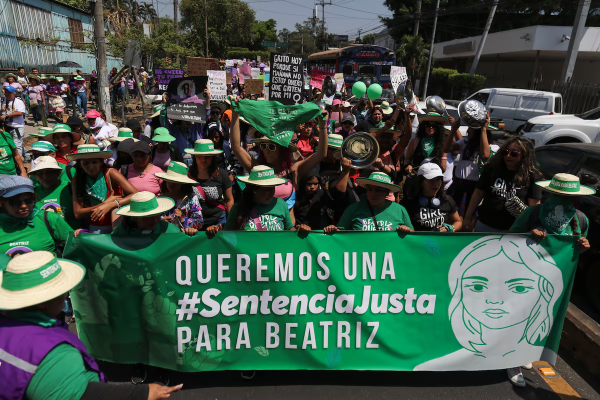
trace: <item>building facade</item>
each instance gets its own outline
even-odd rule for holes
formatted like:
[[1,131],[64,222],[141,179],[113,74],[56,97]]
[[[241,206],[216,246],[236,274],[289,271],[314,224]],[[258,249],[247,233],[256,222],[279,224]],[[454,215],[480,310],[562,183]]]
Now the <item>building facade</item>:
[[[78,63],[85,74],[89,74],[93,70],[97,70],[95,55],[89,49],[93,36],[93,18],[91,14],[65,4],[50,0],[0,0],[0,70],[14,70],[21,65],[28,71],[35,67],[42,73],[71,73],[75,68],[57,68],[56,64],[62,61],[72,61]],[[122,66],[122,59],[108,56],[107,61],[108,70],[115,67],[119,70]]]
[[377,34],[374,39],[374,45],[380,46],[388,48],[392,50],[396,50],[397,46],[397,42],[393,39],[389,33],[388,29],[387,28],[382,31],[378,33]]

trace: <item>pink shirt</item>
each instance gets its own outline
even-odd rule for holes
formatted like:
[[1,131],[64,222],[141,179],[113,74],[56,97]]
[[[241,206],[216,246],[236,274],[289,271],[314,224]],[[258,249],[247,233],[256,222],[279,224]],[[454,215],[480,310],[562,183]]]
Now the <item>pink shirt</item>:
[[314,153],[314,150],[310,143],[310,138],[305,138],[307,139],[300,138],[296,144],[296,145],[299,151],[304,158],[308,157]]
[[139,173],[135,171],[131,163],[128,168],[128,173],[127,178],[130,183],[139,191],[148,191],[155,194],[157,196],[159,196],[161,192],[160,185],[162,183],[162,179],[157,178],[153,173],[161,173],[164,171],[162,169],[154,165],[152,167],[149,171],[143,173],[143,176]]

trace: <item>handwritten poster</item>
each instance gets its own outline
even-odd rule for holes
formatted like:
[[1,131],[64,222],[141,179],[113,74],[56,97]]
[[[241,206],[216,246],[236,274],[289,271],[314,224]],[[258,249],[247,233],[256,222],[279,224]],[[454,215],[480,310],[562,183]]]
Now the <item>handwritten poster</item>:
[[181,78],[185,75],[183,70],[175,70],[155,69],[155,78],[158,84],[158,94],[162,94],[167,90],[169,83],[172,79]]
[[264,82],[262,79],[247,79],[245,80],[245,84],[244,86],[246,94],[260,94],[263,92]]
[[260,68],[251,68],[251,75],[252,79],[258,79],[258,78],[260,74]]
[[406,82],[408,78],[405,67],[391,66],[390,78],[394,92],[394,94],[397,90],[398,86],[404,82]]
[[269,78],[270,86],[270,99],[275,100],[287,105],[299,104],[302,98],[303,82],[303,65],[302,56],[290,54],[283,54],[271,53],[271,62],[272,70]]
[[210,89],[210,94],[211,100],[222,101],[226,99],[227,92],[226,79],[226,71],[214,71],[210,70],[207,71],[208,79],[208,86]]

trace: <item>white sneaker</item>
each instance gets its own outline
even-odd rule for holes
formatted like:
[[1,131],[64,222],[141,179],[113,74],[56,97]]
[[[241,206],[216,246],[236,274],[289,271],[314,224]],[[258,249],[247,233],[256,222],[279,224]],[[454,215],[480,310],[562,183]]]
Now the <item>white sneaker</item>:
[[526,383],[524,378],[520,367],[514,367],[516,368],[511,368],[507,369],[507,374],[511,383],[516,386],[519,387],[525,387]]
[[533,367],[532,363],[528,363],[521,366],[521,368],[523,368],[527,370],[531,370]]

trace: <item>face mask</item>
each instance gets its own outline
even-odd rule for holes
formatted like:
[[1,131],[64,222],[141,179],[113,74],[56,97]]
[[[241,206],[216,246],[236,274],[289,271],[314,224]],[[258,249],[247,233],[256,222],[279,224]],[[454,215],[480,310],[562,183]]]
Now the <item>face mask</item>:
[[539,218],[543,225],[549,233],[562,235],[565,234],[566,229],[575,215],[576,211],[572,198],[560,196],[550,195],[540,208]]

